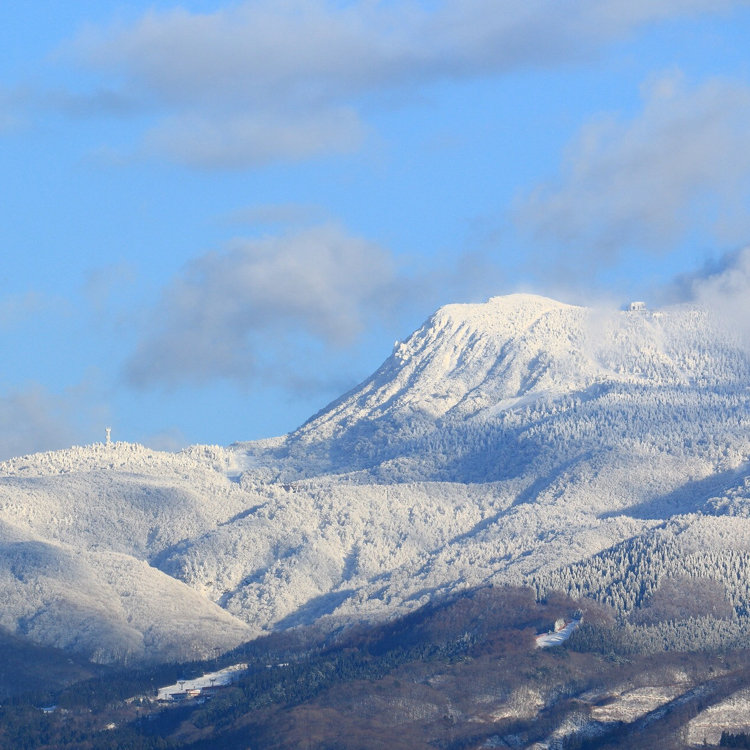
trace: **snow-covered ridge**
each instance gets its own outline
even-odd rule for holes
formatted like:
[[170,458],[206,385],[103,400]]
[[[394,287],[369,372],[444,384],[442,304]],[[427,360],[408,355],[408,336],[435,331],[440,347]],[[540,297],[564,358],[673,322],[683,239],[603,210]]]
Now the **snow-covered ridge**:
[[717,326],[706,312],[696,308],[678,307],[656,312],[605,311],[569,305],[535,295],[521,294],[493,298],[482,304],[453,304],[442,308],[404,342],[397,343],[392,354],[372,376],[307,422],[292,437],[303,441],[329,439],[363,420],[370,421],[385,417],[396,419],[460,419],[498,411],[502,406],[535,396],[553,396],[582,390],[601,382],[659,385],[725,385],[748,377],[748,361],[727,332]]
[[243,458],[238,452],[214,446],[194,446],[178,453],[155,451],[140,445],[117,442],[109,445],[97,444],[13,459],[0,464],[0,512],[7,521],[25,526],[47,537],[88,549],[97,547],[105,535],[108,549],[149,560],[172,545],[225,521],[244,507],[244,496],[233,479]]
[[0,595],[4,602],[0,625],[14,633],[24,634],[44,644],[72,648],[100,661],[121,661],[194,658],[230,648],[252,636],[253,630],[195,590],[164,574],[152,564],[156,555],[182,540],[202,534],[246,507],[236,483],[227,478],[236,468],[237,452],[217,447],[195,446],[177,454],[150,450],[143,446],[119,442],[108,445],[96,444],[11,459],[0,464]]
[[39,476],[67,473],[72,471],[79,472],[126,469],[130,471],[156,474],[163,476],[165,472],[179,473],[187,471],[194,471],[197,467],[230,473],[237,467],[238,452],[219,446],[192,446],[177,453],[154,450],[138,444],[122,442],[113,442],[109,444],[98,443],[13,458],[0,462],[0,476],[10,476],[24,473]]

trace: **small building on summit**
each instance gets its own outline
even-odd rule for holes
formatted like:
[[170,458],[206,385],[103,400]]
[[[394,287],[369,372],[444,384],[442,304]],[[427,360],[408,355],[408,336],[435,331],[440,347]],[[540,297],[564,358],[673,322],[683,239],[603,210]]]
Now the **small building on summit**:
[[647,309],[646,303],[643,301],[632,301],[627,305],[627,310],[631,312],[639,312],[646,311]]

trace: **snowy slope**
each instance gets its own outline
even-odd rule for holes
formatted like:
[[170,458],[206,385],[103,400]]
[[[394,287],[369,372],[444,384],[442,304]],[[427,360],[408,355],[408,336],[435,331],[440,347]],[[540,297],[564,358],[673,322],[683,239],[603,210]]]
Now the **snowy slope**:
[[[750,549],[750,501],[744,489],[750,452],[750,363],[746,352],[702,310],[682,307],[655,312],[596,311],[529,295],[512,295],[480,305],[451,305],[441,309],[395,351],[372,376],[286,437],[227,448],[195,447],[174,455],[125,444],[88,446],[0,463],[0,595],[6,604],[1,625],[45,643],[57,643],[105,658],[179,658],[178,650],[225,648],[264,630],[315,621],[383,617],[414,608],[436,593],[489,581],[519,581],[575,562],[654,530],[670,517],[693,529],[697,544],[722,545],[730,533],[739,549]],[[701,516],[733,515],[731,528],[699,522]]]
[[105,540],[108,549],[148,559],[183,539],[192,538],[244,509],[244,495],[229,475],[235,470],[235,454],[218,447],[198,447],[176,454],[150,450],[138,445],[114,443],[109,446],[101,444],[12,459],[0,464],[0,515],[14,523],[27,526],[43,536],[85,548],[97,547]]
[[[701,309],[682,307],[656,312],[599,312],[528,295],[514,295],[479,305],[452,305],[440,310],[393,353],[376,373],[278,444],[259,451],[252,445],[241,446],[259,463],[278,471],[279,482],[267,486],[269,502],[239,523],[206,535],[198,544],[171,554],[168,571],[191,582],[201,582],[197,561],[220,585],[222,603],[237,614],[253,612],[259,621],[287,624],[309,621],[328,611],[341,615],[383,614],[416,605],[440,590],[492,580],[520,580],[538,570],[562,566],[644,532],[676,514],[693,512],[747,474],[750,449],[750,366],[746,352]],[[262,554],[239,559],[221,551],[240,548],[247,538]]]
[[[610,312],[576,307],[533,295],[512,295],[493,299],[484,304],[445,306],[403,343],[396,343],[393,354],[371,378],[305,424],[293,437],[314,440],[335,436],[360,421],[423,415],[431,419],[450,417],[463,419],[496,411],[543,395],[582,391],[596,382],[645,384],[659,386],[699,383],[714,385],[747,382],[747,361],[742,361],[728,335],[721,336],[704,311],[682,307],[658,312]],[[719,336],[709,344],[707,338]]]
[[224,474],[232,467],[221,449],[194,449],[184,454],[157,453],[138,446],[119,443],[109,446],[97,445],[13,459],[0,465],[0,598],[3,602],[0,624],[11,632],[25,635],[44,645],[71,648],[98,661],[171,660],[213,655],[215,647],[224,651],[250,638],[254,631],[197,592],[148,564],[149,558],[175,542],[195,535],[227,519],[242,506],[232,491],[236,486]]
[[36,538],[27,531],[2,523],[0,527],[0,599],[3,603],[0,626],[16,635],[25,635],[40,644],[74,650],[97,662],[131,662],[145,660],[189,660],[213,656],[215,647],[225,651],[248,639],[251,633],[248,627],[182,583],[129,556],[107,551],[85,552],[65,545]]
[[[378,371],[289,436],[278,454],[287,458],[286,469],[301,475],[375,468],[387,460],[395,460],[379,478],[388,482],[395,475],[462,481],[503,477],[502,471],[458,464],[453,470],[443,458],[436,471],[427,461],[405,472],[403,459],[434,450],[442,442],[448,454],[456,454],[449,434],[453,433],[461,451],[473,440],[471,432],[494,432],[490,439],[496,446],[509,437],[513,450],[515,438],[510,432],[558,409],[567,409],[570,401],[597,402],[609,393],[616,406],[631,399],[637,406],[642,398],[672,403],[678,412],[685,397],[692,408],[713,410],[708,401],[695,402],[708,389],[721,397],[750,383],[749,359],[704,310],[682,307],[656,312],[603,311],[572,306],[531,295],[512,295],[476,305],[446,305],[404,342],[399,344]],[[487,464],[486,458],[471,456],[472,460]]]

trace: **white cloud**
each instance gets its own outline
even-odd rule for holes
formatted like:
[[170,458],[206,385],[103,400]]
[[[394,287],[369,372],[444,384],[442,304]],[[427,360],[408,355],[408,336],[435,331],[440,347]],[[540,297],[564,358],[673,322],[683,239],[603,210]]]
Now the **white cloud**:
[[[194,260],[165,288],[160,301],[148,315],[149,324],[124,369],[126,379],[137,387],[196,385],[223,378],[245,386],[259,379],[293,393],[320,393],[350,387],[356,374],[348,368],[353,354],[364,341],[401,328],[406,318],[411,326],[446,302],[470,299],[481,300],[498,290],[502,273],[489,257],[479,253],[397,260],[391,252],[368,240],[348,233],[338,224],[330,223],[254,239],[236,239],[221,251],[210,252]],[[300,218],[301,206],[259,206],[259,212],[249,211],[249,217]]]
[[359,97],[371,91],[554,64],[589,57],[610,41],[624,37],[642,25],[689,13],[712,12],[744,3],[734,0],[581,0],[573,4],[551,0],[446,0],[432,4],[359,1],[341,5],[321,0],[249,0],[212,13],[194,13],[181,9],[147,13],[133,24],[89,29],[69,46],[80,61],[103,74],[105,83],[92,94],[88,103],[76,98],[77,110],[102,108],[111,113],[125,103],[148,103],[165,118],[147,138],[150,147],[175,160],[205,167],[247,166],[278,158],[302,159],[317,153],[352,149],[362,137],[363,129],[356,108]]
[[606,117],[586,126],[569,148],[560,179],[538,187],[520,202],[516,218],[540,245],[552,244],[565,251],[565,260],[578,272],[582,263],[613,264],[626,248],[666,253],[679,240],[695,232],[711,232],[721,243],[740,242],[750,229],[744,208],[750,192],[750,150],[747,143],[750,130],[750,88],[741,83],[714,79],[692,89],[686,86],[679,75],[668,75],[653,82],[646,88],[642,112],[629,121]]
[[198,257],[165,291],[160,305],[153,312],[153,328],[146,332],[126,368],[130,382],[143,386],[159,383],[172,386],[187,382],[202,383],[219,376],[246,383],[269,372],[271,377],[292,382],[295,368],[302,364],[300,351],[314,351],[323,363],[326,353],[353,345],[363,330],[398,313],[417,292],[402,278],[391,255],[375,244],[349,234],[333,224],[278,237],[235,241],[228,249]]

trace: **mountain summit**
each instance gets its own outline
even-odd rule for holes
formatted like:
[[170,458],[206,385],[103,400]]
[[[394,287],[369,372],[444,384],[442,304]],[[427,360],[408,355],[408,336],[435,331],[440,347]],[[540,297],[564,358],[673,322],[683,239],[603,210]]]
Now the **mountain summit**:
[[387,415],[422,414],[432,419],[473,417],[509,405],[509,401],[551,393],[561,394],[588,387],[595,382],[646,383],[653,385],[682,385],[699,381],[706,384],[722,384],[747,377],[747,365],[703,310],[685,307],[656,312],[643,310],[612,312],[574,306],[527,293],[492,298],[485,304],[454,304],[443,307],[403,343],[397,342],[391,356],[370,378],[305,424],[296,434],[327,437],[362,418],[370,420]]
[[[646,310],[611,311],[574,306],[536,295],[518,294],[493,298],[483,304],[456,304],[443,307],[404,342],[397,342],[390,357],[371,377],[317,414],[286,439],[289,456],[307,456],[308,461],[331,458],[328,469],[364,468],[368,462],[351,458],[373,454],[379,459],[405,449],[402,438],[413,442],[414,435],[456,429],[464,432],[468,424],[504,421],[504,413],[528,409],[535,403],[548,404],[576,393],[587,398],[608,389],[660,389],[665,392],[695,388],[727,389],[750,383],[749,358],[727,330],[701,308],[682,306],[654,312]],[[386,442],[392,449],[384,454],[377,446]]]

